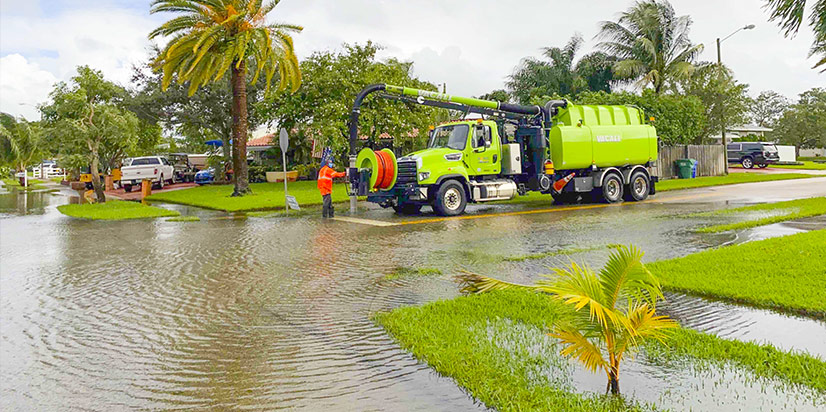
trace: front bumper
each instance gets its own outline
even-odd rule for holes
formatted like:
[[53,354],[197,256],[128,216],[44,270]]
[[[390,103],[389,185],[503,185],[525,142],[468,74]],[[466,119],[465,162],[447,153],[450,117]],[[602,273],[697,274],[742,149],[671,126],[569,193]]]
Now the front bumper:
[[367,194],[367,202],[377,203],[388,206],[390,203],[399,204],[405,203],[424,204],[428,204],[428,187],[412,184],[396,185],[391,190],[385,191],[371,192]]

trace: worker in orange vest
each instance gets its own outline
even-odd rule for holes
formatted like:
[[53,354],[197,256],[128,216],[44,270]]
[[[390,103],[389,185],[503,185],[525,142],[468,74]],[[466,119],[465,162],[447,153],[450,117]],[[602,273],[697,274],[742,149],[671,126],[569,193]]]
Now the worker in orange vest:
[[338,178],[345,177],[347,173],[341,172],[336,172],[334,169],[334,163],[331,157],[319,171],[317,185],[323,200],[322,218],[330,218],[334,217],[334,210],[331,199],[332,185],[332,178]]

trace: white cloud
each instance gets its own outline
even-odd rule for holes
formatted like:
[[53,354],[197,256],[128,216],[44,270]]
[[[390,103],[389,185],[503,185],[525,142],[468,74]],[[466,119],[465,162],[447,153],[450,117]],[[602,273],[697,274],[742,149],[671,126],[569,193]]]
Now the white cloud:
[[[423,79],[436,83],[447,82],[449,94],[478,95],[503,86],[506,78],[524,56],[538,56],[540,47],[563,45],[577,31],[587,40],[582,52],[592,51],[599,21],[614,19],[618,13],[632,5],[634,0],[590,0],[584,3],[541,0],[506,2],[499,0],[422,0],[414,1],[388,0],[283,0],[271,15],[272,20],[303,25],[305,30],[294,38],[299,57],[305,57],[317,50],[336,49],[343,43],[373,41],[386,47],[379,56],[414,60],[414,72]],[[68,80],[77,65],[86,64],[103,71],[107,77],[123,84],[129,83],[131,65],[144,60],[149,44],[146,34],[172,15],[148,15],[148,2],[138,5],[125,0],[102,0],[94,2],[55,0],[42,4],[36,1],[24,2],[26,7],[11,7],[12,1],[2,0],[0,19],[0,57],[18,54],[59,80]],[[716,1],[672,0],[677,13],[690,15],[694,21],[691,39],[706,46],[702,60],[716,60],[715,38],[746,24],[757,24],[757,29],[737,34],[723,44],[723,61],[732,68],[740,81],[749,83],[752,95],[769,88],[792,97],[812,87],[823,86],[826,76],[810,68],[815,60],[806,58],[813,37],[806,26],[795,39],[785,39],[775,24],[768,22],[763,0],[720,0]],[[45,101],[47,94],[22,78],[8,81],[28,92],[26,101]],[[3,108],[19,107],[12,112],[22,113],[15,96],[3,96]]]
[[44,100],[43,96],[47,96],[57,79],[53,74],[40,68],[36,63],[29,62],[26,58],[18,54],[12,54],[0,58],[0,111],[13,114],[19,116],[23,116],[29,120],[39,120],[40,117],[36,105]]

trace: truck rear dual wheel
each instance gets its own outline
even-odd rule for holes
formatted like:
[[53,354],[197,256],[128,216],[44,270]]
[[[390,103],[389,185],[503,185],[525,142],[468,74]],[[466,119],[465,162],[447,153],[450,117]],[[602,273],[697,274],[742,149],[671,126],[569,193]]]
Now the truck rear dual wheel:
[[602,184],[602,187],[594,189],[595,200],[599,201],[600,200],[609,203],[616,203],[622,201],[624,193],[622,179],[617,174],[611,173],[604,177]]
[[463,213],[467,204],[467,195],[463,185],[459,182],[455,180],[449,180],[441,185],[438,189],[435,197],[433,200],[433,207],[437,214],[444,216],[455,216]]
[[646,200],[650,192],[650,180],[646,174],[641,172],[635,172],[631,177],[629,183],[626,187],[625,199],[631,201],[641,201]]

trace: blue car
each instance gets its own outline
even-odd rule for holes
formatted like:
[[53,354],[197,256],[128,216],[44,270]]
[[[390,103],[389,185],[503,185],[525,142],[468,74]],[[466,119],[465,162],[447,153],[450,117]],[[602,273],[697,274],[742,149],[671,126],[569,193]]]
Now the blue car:
[[193,181],[199,185],[203,185],[212,183],[214,179],[214,168],[207,168],[209,169],[202,170],[196,173]]

